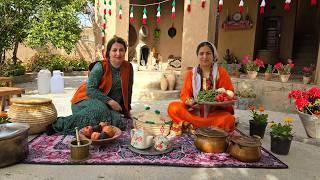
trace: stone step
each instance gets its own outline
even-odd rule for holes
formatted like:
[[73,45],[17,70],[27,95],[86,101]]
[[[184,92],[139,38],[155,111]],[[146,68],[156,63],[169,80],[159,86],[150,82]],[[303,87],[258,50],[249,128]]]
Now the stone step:
[[133,96],[132,94],[133,101],[143,100],[141,101],[150,100],[163,100],[178,99],[180,95],[180,90],[165,91],[159,90],[153,90],[137,89],[133,89]]

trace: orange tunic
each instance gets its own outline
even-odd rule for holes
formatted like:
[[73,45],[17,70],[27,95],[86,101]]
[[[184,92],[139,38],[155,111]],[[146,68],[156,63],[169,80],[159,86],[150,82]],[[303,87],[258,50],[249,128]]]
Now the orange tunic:
[[[220,128],[225,130],[229,132],[235,130],[235,119],[233,115],[234,111],[233,106],[211,106],[210,110],[207,117],[201,117],[197,115],[192,111],[188,111],[188,107],[184,102],[189,98],[193,98],[192,78],[193,74],[192,70],[187,70],[185,79],[183,87],[181,91],[180,98],[182,102],[171,102],[168,107],[168,114],[175,123],[178,123],[182,121],[186,121],[192,123],[195,128],[205,126],[212,126]],[[230,77],[225,69],[219,66],[218,71],[218,75],[216,83],[216,88],[223,88],[234,91],[234,89]]]

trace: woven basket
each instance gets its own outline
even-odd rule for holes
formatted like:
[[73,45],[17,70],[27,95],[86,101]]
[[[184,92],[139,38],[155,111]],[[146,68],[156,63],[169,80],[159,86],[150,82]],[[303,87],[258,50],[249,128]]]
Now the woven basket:
[[171,124],[172,124],[171,121],[168,121],[164,123],[160,124],[160,123],[146,122],[141,121],[138,119],[133,117],[134,121],[135,128],[141,128],[145,130],[143,131],[147,131],[150,135],[156,136],[161,135],[167,136],[170,132]]
[[29,134],[35,134],[40,133],[46,130],[46,127],[57,119],[57,112],[55,107],[52,103],[52,99],[40,98],[27,98],[23,97],[25,98],[12,98],[11,100],[12,104],[9,109],[8,113],[8,117],[9,117],[11,122],[13,122],[26,123],[30,125]]

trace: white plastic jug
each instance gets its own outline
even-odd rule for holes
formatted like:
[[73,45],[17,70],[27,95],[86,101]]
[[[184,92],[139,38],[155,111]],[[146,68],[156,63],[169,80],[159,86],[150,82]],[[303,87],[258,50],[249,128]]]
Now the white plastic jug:
[[38,88],[38,93],[41,94],[46,94],[50,93],[50,86],[51,72],[49,70],[45,69],[41,70],[40,70],[37,76],[38,78],[37,82]]
[[63,93],[64,89],[64,85],[63,72],[60,72],[60,70],[54,70],[53,72],[53,76],[51,77],[50,84],[51,93]]

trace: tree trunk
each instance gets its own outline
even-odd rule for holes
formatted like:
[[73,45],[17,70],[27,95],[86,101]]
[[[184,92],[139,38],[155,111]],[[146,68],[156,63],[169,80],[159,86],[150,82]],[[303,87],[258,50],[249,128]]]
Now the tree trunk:
[[5,52],[6,54],[5,49],[3,49],[2,51],[1,49],[0,56],[0,65],[4,64],[5,60]]
[[14,46],[13,57],[12,59],[14,64],[18,63],[17,62],[17,54],[19,43],[20,42],[16,41]]

